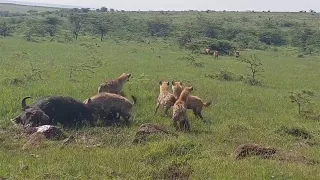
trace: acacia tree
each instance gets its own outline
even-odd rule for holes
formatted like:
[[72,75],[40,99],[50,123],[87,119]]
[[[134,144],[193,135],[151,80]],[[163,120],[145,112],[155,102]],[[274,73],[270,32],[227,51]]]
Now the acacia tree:
[[44,21],[46,31],[50,34],[49,35],[53,37],[56,33],[61,22],[59,18],[54,16],[48,16],[50,17],[46,17]]
[[290,96],[289,97],[292,103],[296,103],[298,107],[298,113],[300,114],[304,113],[308,113],[309,111],[307,110],[302,112],[303,108],[307,108],[305,106],[309,105],[311,100],[314,95],[315,94],[311,91],[308,91],[304,90],[300,92],[290,92]]
[[84,23],[84,17],[85,19],[84,15],[77,14],[73,14],[69,16],[70,28],[73,35],[75,39],[76,40],[77,40],[80,32]]
[[257,74],[258,74],[265,71],[264,70],[263,65],[261,61],[256,54],[254,54],[249,57],[251,58],[242,57],[239,59],[240,61],[248,64],[248,69],[250,69],[250,76],[249,74],[250,79],[249,81],[252,85],[256,85],[260,83],[259,82],[256,78]]
[[100,40],[103,41],[103,39],[107,33],[107,32],[111,30],[111,24],[110,19],[107,15],[103,14],[96,17],[90,19],[92,27],[92,30],[94,34],[98,34],[100,36]]

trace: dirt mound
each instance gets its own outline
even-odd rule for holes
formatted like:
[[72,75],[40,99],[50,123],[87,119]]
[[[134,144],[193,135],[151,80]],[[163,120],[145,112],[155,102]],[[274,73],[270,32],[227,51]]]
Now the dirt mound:
[[158,125],[149,123],[145,123],[147,124],[143,124],[138,128],[140,129],[136,132],[135,139],[134,138],[133,143],[140,143],[147,140],[146,139],[146,138],[151,135],[156,134],[165,134],[170,135],[177,136],[177,134],[167,131],[166,129]]
[[292,153],[280,153],[276,156],[278,160],[287,162],[292,163],[301,163],[311,165],[319,164],[320,162],[317,160],[308,158],[304,156],[298,155],[294,153],[290,152]]
[[173,163],[169,165],[169,166],[159,170],[160,171],[154,172],[152,174],[152,179],[158,179],[179,180],[185,180],[189,179],[193,172],[193,170],[189,164],[187,163],[179,163],[173,162]]
[[244,158],[248,156],[259,156],[263,158],[271,158],[277,151],[276,149],[271,147],[267,147],[257,144],[245,144],[238,146],[238,147],[235,152],[235,157],[236,159],[240,159]]
[[282,127],[278,130],[277,131],[278,133],[283,134],[287,134],[295,137],[299,137],[305,139],[311,139],[312,137],[312,135],[307,131],[301,128],[296,127],[290,128],[284,126]]
[[24,150],[33,148],[37,148],[40,147],[41,143],[47,138],[40,132],[36,132],[34,133],[29,137],[27,142],[24,145],[22,149]]
[[320,162],[317,160],[308,158],[304,156],[298,155],[292,152],[288,153],[287,152],[283,152],[277,149],[272,147],[268,147],[257,144],[244,144],[239,146],[238,146],[236,150],[235,151],[235,158],[238,159],[242,159],[251,156],[258,156],[262,158],[273,159],[285,162],[292,163],[301,163],[310,165],[319,164]]

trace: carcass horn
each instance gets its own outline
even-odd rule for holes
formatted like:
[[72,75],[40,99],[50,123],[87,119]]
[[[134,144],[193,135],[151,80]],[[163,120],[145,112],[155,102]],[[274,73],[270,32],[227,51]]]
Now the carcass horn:
[[27,98],[28,99],[33,97],[26,96],[28,97],[24,97],[22,100],[22,104],[21,102],[22,106],[22,107],[24,110],[27,106],[26,103]]

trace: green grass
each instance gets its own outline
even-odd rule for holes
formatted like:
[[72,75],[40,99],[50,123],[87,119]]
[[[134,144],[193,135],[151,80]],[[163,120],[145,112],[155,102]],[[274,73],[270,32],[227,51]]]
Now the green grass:
[[[178,60],[179,57],[188,56],[189,52],[180,49],[170,42],[152,41],[151,44],[121,41],[117,43],[110,39],[104,42],[98,42],[99,47],[94,46],[96,58],[103,63],[95,72],[92,78],[84,76],[82,72],[69,81],[69,66],[92,61],[88,49],[82,45],[85,41],[67,44],[55,42],[32,43],[15,37],[1,39],[0,72],[0,97],[2,103],[0,107],[0,176],[15,179],[110,179],[114,178],[127,179],[139,179],[166,178],[173,166],[185,174],[191,173],[190,179],[319,179],[319,165],[308,165],[301,163],[291,163],[255,158],[250,158],[239,161],[234,160],[233,153],[237,146],[244,143],[258,143],[297,153],[313,159],[320,160],[320,156],[318,152],[320,139],[319,122],[303,119],[298,116],[296,107],[292,104],[287,96],[289,91],[312,90],[318,94],[320,93],[319,74],[320,62],[319,57],[296,58],[298,53],[295,49],[279,48],[278,52],[249,50],[240,52],[244,55],[256,53],[263,62],[265,70],[262,86],[250,86],[240,82],[225,82],[204,77],[205,74],[214,73],[223,68],[238,74],[246,75],[248,71],[245,64],[239,62],[233,57],[220,57],[216,60],[211,56],[195,55],[196,61],[204,63],[204,68],[195,67],[183,60]],[[134,76],[125,86],[125,93],[138,97],[138,103],[134,109],[135,117],[131,127],[96,127],[79,131],[77,137],[87,136],[91,141],[85,142],[79,141],[73,145],[60,148],[61,142],[45,142],[39,149],[21,150],[26,139],[20,136],[18,130],[12,127],[10,119],[20,113],[20,100],[25,96],[39,98],[49,95],[68,95],[82,101],[96,93],[99,85],[107,78],[115,78],[124,72],[130,72]],[[158,84],[160,80],[172,81],[173,79],[180,80],[189,85],[193,85],[195,89],[193,93],[206,101],[213,100],[213,106],[203,109],[203,116],[210,122],[205,124],[188,112],[192,127],[191,134],[178,133],[180,137],[163,137],[142,145],[131,145],[135,132],[142,123],[150,122],[161,124],[174,132],[170,118],[165,117],[161,111],[154,117],[153,113],[159,89]],[[309,141],[316,142],[313,146],[304,145],[304,139],[276,133],[282,126],[304,128],[314,137]],[[26,81],[23,74],[31,74],[30,62],[42,71],[43,80],[38,79]],[[22,79],[23,83],[16,85],[9,84],[14,79]],[[87,144],[98,144],[102,147],[87,148]],[[85,40],[95,46],[95,41],[91,39]],[[144,74],[145,78],[138,78]]]

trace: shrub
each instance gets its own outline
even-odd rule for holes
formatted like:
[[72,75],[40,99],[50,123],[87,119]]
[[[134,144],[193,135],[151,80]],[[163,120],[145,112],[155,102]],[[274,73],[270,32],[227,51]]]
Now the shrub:
[[171,31],[171,25],[168,21],[162,20],[164,19],[155,18],[155,19],[148,22],[148,30],[152,37],[153,36],[160,37],[164,37],[168,36]]
[[273,45],[280,46],[285,44],[286,42],[286,41],[282,32],[278,29],[272,29],[274,30],[269,30],[265,31],[260,34],[259,39],[260,41],[268,45]]

